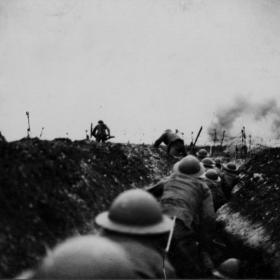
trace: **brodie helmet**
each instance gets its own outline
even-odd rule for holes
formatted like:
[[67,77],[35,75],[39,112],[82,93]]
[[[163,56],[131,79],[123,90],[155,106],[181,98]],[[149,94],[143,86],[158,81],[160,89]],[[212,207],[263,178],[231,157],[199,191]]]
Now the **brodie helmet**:
[[117,232],[138,235],[149,235],[166,233],[170,231],[172,226],[172,220],[167,216],[162,214],[160,205],[152,195],[146,191],[139,189],[135,189],[131,190],[128,190],[120,194],[113,202],[109,210],[98,215],[95,220],[96,224],[105,229]]

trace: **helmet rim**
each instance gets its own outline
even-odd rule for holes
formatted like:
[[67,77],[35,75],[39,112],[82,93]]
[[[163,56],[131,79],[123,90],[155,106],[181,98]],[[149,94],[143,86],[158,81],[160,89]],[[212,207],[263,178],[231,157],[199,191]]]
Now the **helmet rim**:
[[223,164],[225,165],[222,165],[224,170],[228,172],[228,173],[237,174],[238,172],[237,168],[235,165],[235,169],[228,168],[228,164]]
[[107,211],[100,213],[95,219],[95,223],[103,228],[113,231],[123,233],[139,235],[146,235],[161,234],[166,233],[170,231],[172,226],[172,220],[167,216],[163,214],[162,219],[160,222],[153,225],[144,226],[142,225],[134,226],[136,225],[127,225],[119,223],[112,221],[109,217],[109,211]]
[[200,168],[200,169],[197,173],[189,174],[184,173],[179,170],[179,168],[181,161],[176,162],[173,168],[173,172],[180,175],[189,176],[195,177],[199,178],[200,177],[204,174],[205,170],[205,169],[202,163],[199,162]]

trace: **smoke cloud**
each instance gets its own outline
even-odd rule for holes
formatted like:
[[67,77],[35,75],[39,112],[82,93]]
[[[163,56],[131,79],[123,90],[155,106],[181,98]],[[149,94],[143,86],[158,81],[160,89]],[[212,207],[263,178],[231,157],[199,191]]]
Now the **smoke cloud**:
[[276,99],[270,99],[264,100],[260,103],[253,103],[243,97],[237,97],[230,106],[220,108],[216,114],[216,118],[210,125],[208,129],[208,134],[211,140],[213,137],[214,131],[216,129],[217,135],[221,135],[224,130],[225,130],[228,137],[232,137],[232,130],[237,119],[240,117],[247,115],[251,116],[257,122],[262,120],[266,118],[270,118],[271,122],[271,127],[270,127],[272,134],[276,139],[280,139],[280,108],[277,103]]

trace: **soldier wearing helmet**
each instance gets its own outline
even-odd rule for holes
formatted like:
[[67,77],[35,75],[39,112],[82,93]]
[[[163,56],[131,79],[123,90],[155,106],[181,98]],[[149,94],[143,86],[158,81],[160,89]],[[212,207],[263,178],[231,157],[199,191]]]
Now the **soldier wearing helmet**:
[[209,156],[209,155],[206,149],[200,149],[197,153],[196,155],[197,157],[200,161]]
[[106,124],[101,120],[99,120],[97,125],[92,129],[91,130],[91,136],[95,137],[95,138],[97,142],[101,142],[103,143],[110,138],[110,130]]
[[17,279],[71,279],[75,278],[80,279],[136,279],[138,277],[133,270],[133,266],[122,247],[106,238],[91,235],[85,236],[73,237],[56,246],[51,252],[50,250],[36,270],[25,272],[15,278]]
[[211,158],[207,157],[205,159],[204,157],[201,161],[203,165],[206,170],[211,169],[213,169],[215,167],[215,163]]
[[167,145],[167,151],[169,155],[176,156],[182,155],[185,156],[186,154],[186,150],[184,144],[184,140],[177,134],[172,132],[172,130],[168,129],[166,130],[165,130],[163,134],[155,141],[154,146],[155,147],[159,147],[160,144],[163,143],[166,145]]
[[225,195],[228,200],[231,198],[232,191],[234,187],[239,181],[238,171],[237,167],[233,162],[229,162],[229,163],[223,165],[222,168],[222,172],[221,176],[222,182],[222,188]]
[[[163,190],[163,194],[161,198],[161,204],[166,215],[177,217],[174,233],[174,239],[171,244],[170,256],[170,260],[174,267],[179,278],[192,278],[209,277],[212,267],[205,267],[204,264],[200,264],[201,251],[205,252],[209,249],[210,237],[208,236],[212,231],[215,225],[215,213],[213,205],[213,201],[211,192],[207,185],[200,176],[204,173],[204,167],[196,157],[190,155],[185,157],[175,164],[173,168],[173,172],[169,178],[164,183]],[[200,247],[197,246],[199,241]]]
[[[95,220],[96,224],[100,227],[99,234],[108,238],[120,244],[126,251],[129,259],[133,265],[133,269],[139,278],[163,278],[163,249],[166,245],[167,237],[172,227],[172,220],[167,216],[162,214],[160,205],[152,195],[143,190],[137,189],[122,192],[113,202],[109,210],[98,215]],[[169,278],[175,278],[175,273],[173,268],[167,260],[165,266],[166,276]]]
[[208,169],[204,174],[202,177],[204,178],[206,183],[211,191],[213,197],[214,207],[215,211],[227,202],[227,201],[221,187],[221,179],[219,176],[218,172],[214,169]]

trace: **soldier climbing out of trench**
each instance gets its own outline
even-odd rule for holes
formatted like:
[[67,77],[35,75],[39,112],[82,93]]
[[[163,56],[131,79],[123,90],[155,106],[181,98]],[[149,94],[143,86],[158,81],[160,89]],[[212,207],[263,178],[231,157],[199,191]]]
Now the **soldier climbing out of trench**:
[[171,219],[167,216],[162,214],[160,205],[150,193],[140,189],[133,189],[121,193],[113,202],[109,210],[98,215],[95,220],[96,224],[100,227],[99,234],[117,243],[124,248],[133,266],[133,271],[137,274],[139,278],[150,278],[154,279],[171,278],[177,278],[173,268],[167,259],[164,262],[163,253],[167,242],[168,236],[173,224]]
[[154,142],[154,147],[158,148],[162,142],[163,143],[166,145],[167,145],[167,153],[172,156],[180,156],[180,155],[184,156],[186,155],[186,151],[184,143],[184,140],[177,134],[171,131],[173,130],[170,129],[166,129],[162,135]]
[[91,129],[91,136],[95,137],[95,138],[98,143],[100,142],[104,143],[104,142],[113,137],[110,134],[110,130],[106,124],[101,120],[99,120],[97,125],[92,129],[92,126]]

